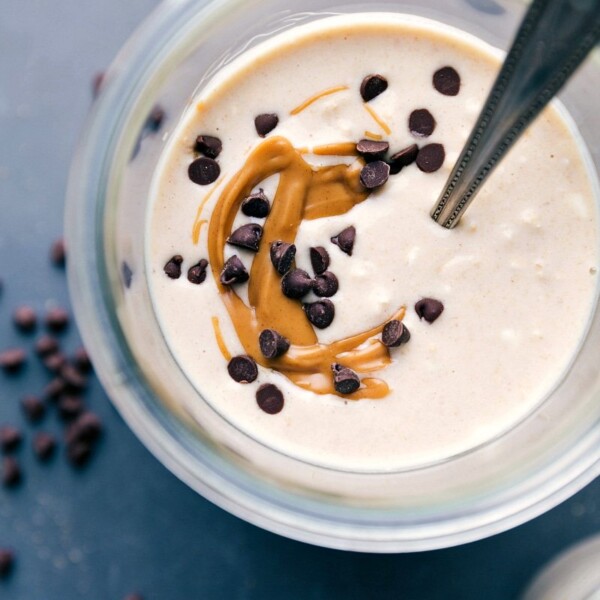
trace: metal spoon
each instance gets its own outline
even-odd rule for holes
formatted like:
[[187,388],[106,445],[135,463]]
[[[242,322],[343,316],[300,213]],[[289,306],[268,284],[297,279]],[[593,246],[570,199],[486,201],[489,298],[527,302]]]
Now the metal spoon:
[[474,127],[437,203],[431,212],[432,218],[445,228],[454,228],[483,183],[508,150],[572,74],[600,39],[600,0],[534,0],[524,18],[505,61]]

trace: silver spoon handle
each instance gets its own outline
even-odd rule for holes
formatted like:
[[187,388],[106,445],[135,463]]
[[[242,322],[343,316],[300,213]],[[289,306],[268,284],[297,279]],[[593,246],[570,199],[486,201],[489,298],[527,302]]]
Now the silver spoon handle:
[[512,145],[558,91],[600,39],[600,0],[534,0],[521,24],[515,39],[475,125],[436,205],[431,212],[432,218],[445,228],[453,228],[477,193],[478,189]]

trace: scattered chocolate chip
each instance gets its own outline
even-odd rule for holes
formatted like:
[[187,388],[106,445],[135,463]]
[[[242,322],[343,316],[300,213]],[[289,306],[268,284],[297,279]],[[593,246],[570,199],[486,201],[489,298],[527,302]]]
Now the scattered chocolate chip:
[[323,329],[329,326],[333,321],[335,314],[335,308],[333,303],[328,298],[311,303],[304,303],[303,308],[310,323],[319,329]]
[[92,446],[90,442],[82,441],[84,442],[75,442],[67,445],[66,452],[67,458],[72,465],[79,467],[83,466],[89,459],[92,453]]
[[354,226],[349,226],[343,230],[335,236],[331,238],[331,242],[339,247],[342,251],[350,256],[352,256],[356,235],[356,230]]
[[66,249],[64,240],[61,237],[53,242],[50,251],[50,256],[51,262],[55,265],[59,267],[64,267],[66,263]]
[[205,259],[201,259],[198,263],[194,265],[188,270],[187,277],[190,282],[194,284],[200,284],[204,282],[206,278],[207,272],[208,261]]
[[256,398],[259,408],[268,414],[273,415],[278,413],[283,409],[284,403],[284,398],[282,392],[273,384],[263,384],[258,389],[256,393]]
[[18,329],[23,332],[30,332],[34,330],[37,324],[37,316],[34,310],[28,306],[20,306],[13,312],[13,322]]
[[374,189],[379,187],[386,183],[389,177],[390,171],[390,167],[385,161],[377,160],[366,164],[362,169],[360,175],[360,181],[363,186],[368,189]]
[[49,335],[44,335],[36,340],[34,348],[37,355],[41,357],[46,356],[55,352],[59,349],[59,345],[57,340]]
[[54,353],[44,357],[43,362],[44,366],[50,371],[54,373],[58,373],[62,368],[66,364],[67,360],[66,356],[62,352],[58,351]]
[[296,251],[296,246],[282,241],[276,241],[271,243],[270,250],[270,256],[272,264],[280,275],[283,275],[290,269],[295,257]]
[[58,410],[61,417],[66,420],[72,419],[82,413],[85,407],[82,399],[79,396],[65,395],[58,400]]
[[287,339],[276,331],[272,329],[264,329],[259,336],[259,346],[262,353],[267,359],[273,359],[283,355],[287,352],[290,346],[289,340]]
[[389,149],[389,143],[386,141],[376,141],[368,139],[363,139],[358,142],[356,148],[358,153],[369,161],[382,159],[385,154]]
[[65,330],[69,323],[69,313],[65,309],[58,307],[47,310],[45,317],[45,324],[48,329],[54,332],[61,332]]
[[92,82],[92,96],[95,100],[101,91],[103,85],[105,74],[104,72],[99,72],[94,75]]
[[423,146],[419,149],[416,161],[418,168],[422,171],[428,173],[436,171],[442,166],[445,158],[445,151],[443,145],[438,143],[434,143]]
[[457,71],[453,67],[447,66],[436,71],[433,76],[433,85],[435,89],[443,95],[454,96],[458,94],[460,89],[460,77]]
[[175,255],[167,261],[163,269],[167,276],[172,279],[178,279],[181,275],[181,265],[183,262],[183,257],[180,255]]
[[360,93],[364,101],[368,102],[384,92],[388,86],[388,82],[386,78],[377,74],[372,74],[365,77],[362,82],[360,88]]
[[8,453],[14,451],[20,444],[22,440],[22,432],[14,426],[6,425],[1,427],[0,428],[0,447],[4,453]]
[[89,373],[92,369],[92,364],[89,356],[87,351],[84,347],[80,347],[75,350],[72,359],[74,365],[79,371],[83,373]]
[[88,411],[81,414],[71,424],[67,429],[65,433],[65,440],[68,446],[83,442],[93,442],[97,440],[102,431],[102,423],[99,417],[93,413]]
[[409,129],[412,134],[419,137],[426,137],[432,134],[436,126],[436,122],[432,114],[426,109],[419,109],[412,111],[409,117]]
[[313,284],[313,292],[319,297],[330,297],[336,294],[339,287],[338,280],[334,273],[330,271],[325,271],[325,272],[315,277]]
[[240,355],[232,358],[229,362],[227,367],[229,375],[238,383],[250,383],[257,379],[258,373],[256,362],[250,356],[244,355]]
[[301,269],[295,269],[286,273],[282,279],[281,284],[282,291],[285,296],[289,298],[296,299],[302,298],[305,295],[312,289],[312,280],[309,274],[305,271]]
[[258,115],[255,119],[255,127],[257,132],[259,136],[263,138],[273,130],[278,125],[279,119],[277,115],[272,113],[267,113]]
[[78,391],[84,390],[87,385],[87,378],[79,372],[72,364],[65,364],[60,371],[60,376],[64,382],[67,388]]
[[352,369],[343,366],[335,362],[331,367],[333,375],[334,387],[337,392],[341,394],[349,394],[358,390],[360,386],[360,379],[356,373]]
[[0,368],[7,373],[15,373],[22,368],[26,361],[26,354],[24,350],[20,348],[11,348],[0,353]]
[[207,135],[199,135],[196,139],[195,145],[194,147],[195,151],[211,159],[216,159],[222,151],[222,142],[218,137]]
[[44,389],[44,397],[51,400],[55,400],[57,398],[65,392],[66,386],[65,382],[60,377],[56,377],[47,384]]
[[270,203],[267,197],[264,193],[262,189],[248,196],[242,201],[241,210],[244,215],[257,218],[265,218],[270,213]]
[[237,255],[232,255],[225,263],[220,276],[220,280],[223,285],[232,285],[245,282],[249,279],[249,275],[244,265]]
[[159,105],[155,105],[151,111],[146,121],[146,127],[152,131],[155,132],[159,131],[164,121],[166,114],[164,109]]
[[33,448],[34,452],[39,459],[43,461],[48,460],[54,453],[56,446],[56,438],[51,434],[44,432],[39,432],[34,436],[33,443]]
[[424,318],[427,322],[432,323],[441,315],[444,309],[444,305],[438,300],[431,298],[423,298],[415,304],[415,310],[420,319]]
[[249,223],[241,226],[237,229],[233,231],[227,240],[228,244],[257,252],[259,248],[259,244],[262,236],[263,230],[260,224],[253,223]]
[[383,326],[382,335],[382,341],[385,346],[390,347],[396,347],[406,343],[410,340],[410,333],[407,327],[399,320],[391,320]]
[[15,557],[12,550],[4,548],[0,548],[0,578],[4,578],[8,576],[13,569]]
[[12,487],[16,485],[21,481],[22,475],[20,466],[17,460],[12,456],[5,456],[2,461],[2,482],[5,487]]
[[123,279],[123,282],[126,288],[129,289],[131,285],[133,276],[133,272],[131,268],[128,263],[124,261],[121,266],[121,271]]
[[208,185],[217,180],[220,174],[220,166],[215,160],[207,157],[202,157],[193,161],[188,168],[188,175],[191,181],[200,185]]
[[21,400],[21,407],[27,420],[33,423],[38,422],[45,416],[46,409],[45,405],[38,397],[31,395],[26,395]]
[[390,158],[388,162],[390,166],[390,174],[394,175],[400,172],[402,168],[411,164],[416,160],[418,153],[418,146],[414,144],[394,154]]
[[310,257],[311,263],[313,270],[317,275],[321,274],[326,271],[329,266],[330,262],[330,258],[328,253],[325,248],[318,246],[320,247],[310,247]]

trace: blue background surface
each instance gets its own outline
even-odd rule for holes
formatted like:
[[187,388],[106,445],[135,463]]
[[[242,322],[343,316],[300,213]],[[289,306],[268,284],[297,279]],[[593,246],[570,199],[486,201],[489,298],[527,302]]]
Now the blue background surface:
[[[0,598],[26,600],[119,599],[136,590],[155,600],[298,598],[306,599],[371,598],[495,600],[515,598],[536,570],[557,552],[600,529],[600,513],[597,508],[598,481],[556,509],[530,523],[490,539],[452,549],[411,555],[364,555],[321,549],[281,538],[240,521],[202,499],[173,477],[142,447],[116,413],[95,380],[87,397],[91,408],[104,418],[107,430],[96,456],[84,471],[73,471],[60,452],[48,465],[36,462],[31,449],[31,427],[19,455],[26,475],[22,486],[13,490],[0,489],[0,546],[14,546],[19,556],[12,577],[0,583]],[[69,162],[90,104],[91,75],[105,67],[137,24],[158,3],[154,0],[0,0],[0,277],[6,283],[0,297],[0,349],[32,341],[16,334],[9,318],[14,306],[27,302],[41,311],[51,304],[68,305],[64,273],[48,264],[48,246],[61,233],[63,203]],[[22,374],[9,378],[0,373],[0,422],[25,425],[17,401],[23,393],[40,391],[48,377],[33,357]],[[60,432],[58,420],[52,415],[36,428]],[[65,348],[75,349],[78,341],[73,327],[64,337]]]

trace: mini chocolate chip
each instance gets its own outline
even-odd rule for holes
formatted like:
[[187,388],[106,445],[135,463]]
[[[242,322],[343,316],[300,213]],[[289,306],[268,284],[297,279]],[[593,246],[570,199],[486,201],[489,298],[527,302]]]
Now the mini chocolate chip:
[[278,413],[283,409],[284,403],[284,398],[282,392],[273,384],[264,384],[259,387],[256,393],[256,398],[259,408],[268,414],[273,415]]
[[87,381],[86,377],[79,372],[75,367],[69,364],[65,364],[60,371],[60,376],[65,383],[67,388],[78,391],[85,389],[87,385]]
[[20,466],[17,460],[12,456],[5,456],[2,461],[2,482],[5,487],[12,487],[16,485],[21,481],[22,475]]
[[227,368],[229,374],[233,380],[239,383],[244,383],[244,384],[253,382],[258,377],[258,371],[256,363],[250,356],[244,355],[240,355],[232,358],[229,362]]
[[34,330],[37,324],[37,316],[34,310],[28,306],[20,306],[13,312],[13,322],[18,329],[23,332],[30,332]]
[[360,386],[360,379],[356,373],[352,369],[343,366],[335,362],[331,367],[333,375],[334,387],[337,392],[341,394],[350,394],[358,390]]
[[207,135],[199,135],[196,139],[194,148],[196,152],[198,152],[211,159],[216,159],[222,151],[222,142],[218,137]]
[[5,548],[0,548],[0,578],[4,578],[8,576],[13,569],[15,557],[13,551],[9,549]]
[[263,230],[261,225],[254,223],[249,223],[241,226],[237,229],[233,231],[227,240],[228,244],[257,252],[259,248],[259,244],[262,236]]
[[379,187],[386,183],[389,177],[390,171],[390,167],[385,161],[377,160],[366,164],[362,169],[360,175],[360,181],[363,186],[368,189],[374,189]]
[[62,368],[66,364],[67,360],[66,356],[62,352],[58,351],[43,358],[43,363],[46,368],[50,371],[54,373],[58,373]]
[[283,275],[290,269],[295,257],[296,251],[296,246],[282,241],[275,241],[271,243],[270,250],[270,256],[272,264],[280,275]]
[[201,259],[198,263],[194,265],[188,270],[187,277],[190,282],[194,284],[200,284],[204,282],[207,274],[206,270],[209,262],[205,259]]
[[369,160],[375,160],[382,159],[385,154],[389,149],[389,143],[386,141],[376,141],[368,139],[363,139],[358,142],[356,148],[358,153],[366,159]]
[[53,400],[57,399],[60,395],[64,393],[66,386],[65,382],[60,377],[56,377],[47,384],[44,389],[44,397]]
[[85,407],[82,399],[77,396],[66,395],[61,397],[58,401],[58,410],[61,417],[66,420],[72,419],[82,413]]
[[286,273],[282,279],[281,284],[282,292],[287,298],[297,299],[304,297],[312,288],[312,280],[309,274],[305,271],[301,269],[295,269]]
[[266,113],[258,115],[255,119],[255,127],[257,132],[259,136],[263,138],[273,130],[278,125],[279,119],[277,115],[273,113]]
[[409,129],[412,134],[419,137],[426,137],[432,134],[436,125],[436,121],[430,112],[426,109],[419,109],[412,111],[409,117]]
[[41,357],[46,356],[55,352],[59,349],[59,345],[57,340],[49,335],[44,335],[36,340],[34,348],[37,355]]
[[24,350],[20,348],[11,348],[13,349],[8,349],[0,353],[0,368],[7,373],[15,373],[22,368],[26,361],[26,354]]
[[232,285],[245,282],[249,279],[249,275],[244,265],[237,255],[232,255],[225,263],[220,275],[220,280],[223,285]]
[[445,151],[443,145],[438,143],[431,143],[420,148],[416,159],[417,166],[420,170],[427,173],[437,171],[443,164],[445,157]]
[[386,78],[378,74],[372,74],[365,77],[362,82],[360,88],[360,93],[364,101],[368,102],[384,92],[388,86],[388,82]]
[[80,347],[75,350],[73,356],[73,364],[79,371],[83,373],[89,373],[92,369],[92,363],[90,359],[89,355],[87,351],[84,347]]
[[264,193],[262,189],[248,196],[242,201],[241,210],[244,215],[257,218],[265,218],[270,213],[270,203],[267,197]]
[[352,256],[356,235],[356,230],[354,226],[349,226],[343,230],[335,236],[331,238],[331,242],[339,247],[342,251],[350,256]]
[[333,272],[329,271],[325,271],[325,272],[315,277],[313,284],[313,292],[319,297],[330,297],[336,294],[339,286],[337,278]]
[[290,346],[290,341],[273,329],[265,329],[260,333],[259,340],[259,346],[262,353],[267,359],[273,359],[283,355],[287,352]]
[[304,303],[303,308],[310,323],[319,329],[323,329],[329,326],[333,321],[335,314],[335,308],[333,303],[328,298],[311,303]]
[[82,442],[94,442],[100,435],[102,431],[102,423],[99,417],[93,413],[88,411],[81,414],[71,424],[67,429],[65,433],[65,440],[68,445],[71,445]]
[[50,256],[51,262],[55,265],[59,267],[64,267],[66,263],[66,249],[64,239],[60,238],[55,240],[51,246],[50,252]]
[[53,454],[56,447],[56,439],[52,434],[45,432],[39,432],[34,436],[33,443],[33,448],[34,452],[39,459],[43,461],[48,460]]
[[128,263],[124,261],[121,266],[121,271],[124,285],[126,289],[129,289],[131,285],[133,276],[133,272],[131,268]]
[[159,131],[163,123],[166,116],[166,113],[163,107],[157,104],[152,109],[146,121],[146,127],[152,131],[155,132]]
[[191,181],[200,185],[208,185],[217,180],[220,174],[220,166],[214,159],[206,157],[202,157],[193,161],[188,168],[188,175]]
[[447,66],[436,71],[433,76],[433,87],[439,92],[444,95],[455,96],[459,93],[461,81],[458,72],[453,67]]
[[418,153],[418,146],[414,144],[394,154],[390,158],[388,162],[390,166],[390,174],[394,175],[400,172],[402,168],[411,164],[416,160]]
[[0,447],[4,453],[8,453],[13,451],[21,444],[22,438],[22,433],[18,428],[8,425],[0,427]]
[[21,400],[21,406],[27,420],[33,423],[38,422],[45,416],[46,409],[45,405],[38,397],[31,395],[26,395]]
[[396,347],[406,343],[410,340],[410,333],[407,327],[399,320],[391,320],[383,326],[382,335],[382,341],[385,346],[390,347]]
[[92,453],[92,447],[91,442],[84,441],[80,442],[75,442],[67,445],[66,452],[67,458],[73,466],[80,467],[84,465],[89,459]]
[[423,298],[415,304],[415,310],[420,319],[424,319],[429,323],[433,323],[442,313],[444,309],[444,305],[438,300],[431,298]]
[[92,82],[92,95],[93,99],[96,99],[100,92],[102,88],[104,82],[105,74],[104,72],[99,72],[94,75]]
[[178,279],[181,275],[181,265],[183,262],[183,257],[180,255],[175,255],[168,260],[163,269],[167,276],[172,279]]
[[54,332],[61,332],[65,330],[69,323],[69,313],[65,309],[58,307],[47,310],[45,317],[45,324],[48,329]]
[[326,271],[330,263],[330,258],[328,253],[325,248],[318,246],[320,247],[310,247],[310,257],[312,268],[316,275],[321,274]]

